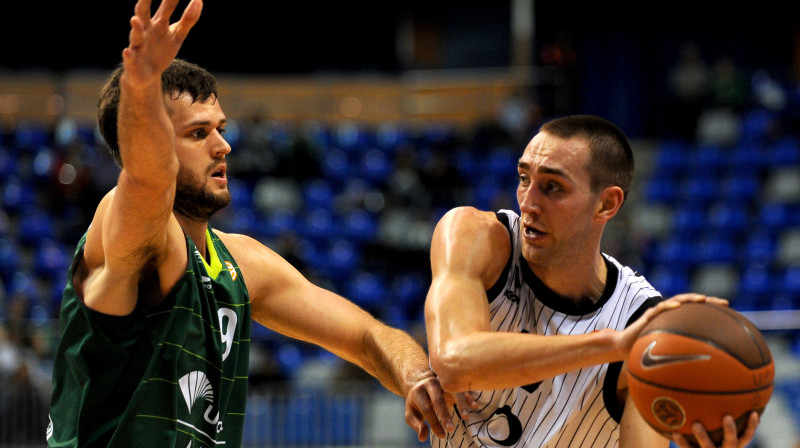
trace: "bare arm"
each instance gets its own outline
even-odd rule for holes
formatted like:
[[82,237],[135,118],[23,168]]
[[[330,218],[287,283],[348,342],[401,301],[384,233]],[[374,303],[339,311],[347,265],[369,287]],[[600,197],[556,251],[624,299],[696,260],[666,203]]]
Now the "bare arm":
[[374,376],[389,390],[404,397],[410,388],[422,379],[432,376],[424,350],[411,336],[404,332],[387,326],[353,303],[332,292],[314,285],[279,255],[249,237],[218,232],[239,263],[251,296],[253,318],[260,323],[287,336],[318,345],[359,366]]
[[149,0],[140,0],[135,7],[135,14],[131,21],[129,45],[123,52],[123,73],[120,79],[120,99],[117,124],[120,150],[123,166],[116,188],[101,202],[88,233],[84,254],[88,273],[83,290],[85,303],[92,308],[108,314],[125,315],[135,309],[141,272],[148,266],[158,270],[163,290],[169,286],[164,283],[173,282],[185,263],[180,229],[172,214],[178,163],[174,148],[175,133],[165,108],[161,85],[161,73],[172,61],[190,29],[198,19],[202,5],[201,0],[192,0],[179,21],[170,26],[169,20],[178,0],[164,0],[151,18]]
[[446,437],[445,429],[453,430],[446,397],[437,379],[430,369],[427,356],[421,345],[405,332],[385,325],[347,299],[313,284],[279,255],[247,236],[217,232],[238,262],[250,294],[253,318],[260,323],[287,336],[315,344],[359,366],[376,378],[389,390],[406,399],[405,417],[407,424],[417,432],[420,442],[428,437],[428,425],[440,437]]
[[431,257],[433,279],[426,302],[426,321],[431,362],[446,391],[451,392],[498,389],[532,383],[585,366],[621,360],[624,353],[617,349],[613,330],[606,330],[591,334],[570,336],[547,336],[498,332],[491,331],[488,301],[485,290],[496,281],[510,254],[510,241],[504,226],[491,213],[481,212],[471,208],[459,208],[448,213],[438,224],[433,237]]

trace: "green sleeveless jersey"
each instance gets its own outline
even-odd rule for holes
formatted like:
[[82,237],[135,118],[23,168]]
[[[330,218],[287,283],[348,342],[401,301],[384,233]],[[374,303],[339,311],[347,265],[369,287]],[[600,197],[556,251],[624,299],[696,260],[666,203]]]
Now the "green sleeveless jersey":
[[186,271],[164,300],[152,307],[136,310],[129,316],[119,317],[102,314],[87,308],[75,292],[72,280],[73,268],[82,255],[86,236],[81,239],[69,272],[60,312],[61,338],[56,354],[53,371],[53,384],[47,440],[50,447],[238,447],[241,443],[247,390],[251,318],[249,298],[239,267],[227,249],[209,227],[206,233],[210,264],[187,236],[188,263]]

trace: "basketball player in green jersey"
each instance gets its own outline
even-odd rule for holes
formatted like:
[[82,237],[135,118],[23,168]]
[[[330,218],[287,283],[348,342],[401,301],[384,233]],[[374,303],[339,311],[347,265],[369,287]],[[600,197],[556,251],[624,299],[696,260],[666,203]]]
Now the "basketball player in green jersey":
[[406,421],[424,441],[429,429],[443,437],[453,426],[440,385],[430,370],[426,353],[407,333],[386,326],[348,300],[312,284],[280,256],[250,237],[213,230],[208,223],[210,216],[230,201],[226,175],[226,157],[231,149],[223,137],[226,123],[212,75],[194,65],[175,59],[185,37],[201,15],[202,0],[191,0],[178,21],[169,23],[178,0],[164,0],[152,16],[150,0],[139,0],[130,23],[129,45],[123,52],[122,65],[109,79],[99,102],[99,122],[105,139],[122,170],[115,188],[101,200],[88,230],[79,243],[69,274],[61,311],[62,338],[56,353],[47,440],[50,447],[148,446],[153,447],[240,446],[245,408],[251,318],[280,333],[318,345],[365,369],[391,391],[406,398]]

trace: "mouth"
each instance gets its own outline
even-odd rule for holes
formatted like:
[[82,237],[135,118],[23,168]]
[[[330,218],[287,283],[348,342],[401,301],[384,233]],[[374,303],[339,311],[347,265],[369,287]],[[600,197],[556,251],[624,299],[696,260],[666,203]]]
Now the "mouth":
[[527,239],[531,239],[533,240],[542,238],[547,235],[547,233],[538,229],[534,228],[533,226],[527,225],[523,225],[522,230],[523,236]]
[[227,178],[226,177],[226,172],[227,168],[226,164],[223,163],[214,168],[212,172],[211,173],[211,177],[213,177],[223,179]]

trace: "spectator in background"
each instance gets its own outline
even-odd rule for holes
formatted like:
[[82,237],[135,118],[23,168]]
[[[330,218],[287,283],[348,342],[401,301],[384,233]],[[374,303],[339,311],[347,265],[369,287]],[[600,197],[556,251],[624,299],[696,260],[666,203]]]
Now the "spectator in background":
[[750,95],[748,78],[745,72],[740,68],[732,57],[728,56],[720,56],[714,63],[709,80],[709,86],[711,98],[711,107],[724,108],[728,109],[736,113],[740,113],[744,107],[748,104]]
[[709,70],[698,45],[694,43],[686,43],[680,49],[679,58],[677,62],[669,72],[668,85],[670,95],[665,126],[667,133],[675,132],[675,136],[690,141],[694,138],[697,121],[703,110],[707,107],[709,100]]

